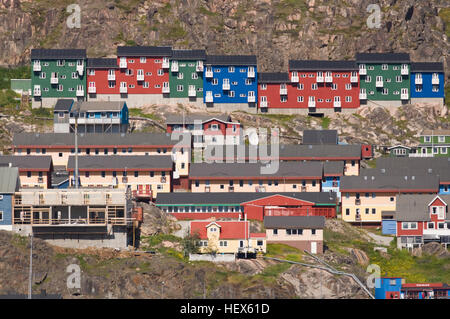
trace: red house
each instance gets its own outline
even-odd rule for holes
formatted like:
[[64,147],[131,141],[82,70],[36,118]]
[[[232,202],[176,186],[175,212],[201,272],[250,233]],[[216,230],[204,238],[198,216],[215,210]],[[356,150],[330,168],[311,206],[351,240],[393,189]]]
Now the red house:
[[124,46],[117,48],[117,62],[119,69],[116,73],[116,82],[119,87],[119,92],[122,98],[127,98],[127,104],[131,107],[147,104],[162,102],[164,97],[168,98],[170,92],[169,81],[169,59],[172,55],[172,47],[138,46]]
[[314,112],[321,109],[330,109],[336,111],[340,111],[343,109],[351,109],[359,107],[359,77],[357,65],[355,61],[333,61],[311,60],[289,60],[289,75],[291,84],[287,86],[287,100],[277,106],[283,108],[306,109],[310,112]]
[[436,242],[441,243],[446,248],[450,242],[450,225],[448,209],[448,203],[450,203],[450,195],[397,195],[397,206],[395,216],[397,223],[397,244],[398,248],[417,248],[428,242]]
[[290,79],[288,73],[258,73],[258,98],[259,96],[258,106],[261,112],[268,112],[272,109],[276,109],[283,108],[287,107],[288,103],[288,85],[290,85]]
[[87,61],[87,91],[89,100],[109,100],[119,100],[119,88],[116,81],[116,74],[119,69],[116,58],[89,58]]

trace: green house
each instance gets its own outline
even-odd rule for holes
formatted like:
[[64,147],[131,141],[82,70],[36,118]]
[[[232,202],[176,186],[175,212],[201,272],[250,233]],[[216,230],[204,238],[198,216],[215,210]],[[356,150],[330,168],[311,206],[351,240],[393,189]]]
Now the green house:
[[367,104],[371,105],[394,106],[398,106],[409,103],[410,95],[410,59],[409,54],[403,53],[357,53],[356,60],[359,67],[360,81],[360,100],[362,105]]
[[420,134],[420,143],[418,147],[418,152],[419,156],[426,157],[449,157],[450,149],[450,130],[426,130]]
[[53,107],[58,99],[63,98],[73,98],[79,100],[84,100],[86,96],[86,49],[31,49],[31,73],[32,107]]
[[173,54],[171,58],[170,65],[169,79],[170,87],[170,98],[183,98],[196,99],[198,98],[203,99],[203,63],[206,59],[206,54],[205,50],[173,50]]

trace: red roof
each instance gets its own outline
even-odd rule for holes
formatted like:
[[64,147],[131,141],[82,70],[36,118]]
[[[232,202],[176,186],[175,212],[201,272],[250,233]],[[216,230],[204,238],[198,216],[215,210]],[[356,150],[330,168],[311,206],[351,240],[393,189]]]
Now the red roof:
[[191,231],[190,230],[191,236],[198,232],[200,239],[207,239],[207,226],[211,224],[217,224],[220,231],[220,235],[219,239],[245,239],[249,236],[248,231],[249,233],[248,221],[192,221],[190,225]]
[[264,238],[266,237],[266,233],[250,233],[250,238]]

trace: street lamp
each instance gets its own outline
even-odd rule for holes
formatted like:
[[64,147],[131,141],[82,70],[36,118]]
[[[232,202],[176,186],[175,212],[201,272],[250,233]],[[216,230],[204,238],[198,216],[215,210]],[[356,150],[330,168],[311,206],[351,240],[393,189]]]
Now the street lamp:
[[78,128],[78,120],[79,114],[78,110],[76,110],[72,113],[75,120],[75,168],[74,172],[75,184],[75,188],[78,189],[79,187],[79,182],[78,177],[79,173],[78,168],[78,136],[77,132]]

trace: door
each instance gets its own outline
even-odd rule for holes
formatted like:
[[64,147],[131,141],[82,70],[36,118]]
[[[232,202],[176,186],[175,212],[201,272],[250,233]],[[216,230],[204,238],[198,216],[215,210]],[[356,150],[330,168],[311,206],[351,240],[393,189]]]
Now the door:
[[317,242],[311,242],[311,253],[313,254],[317,254]]

